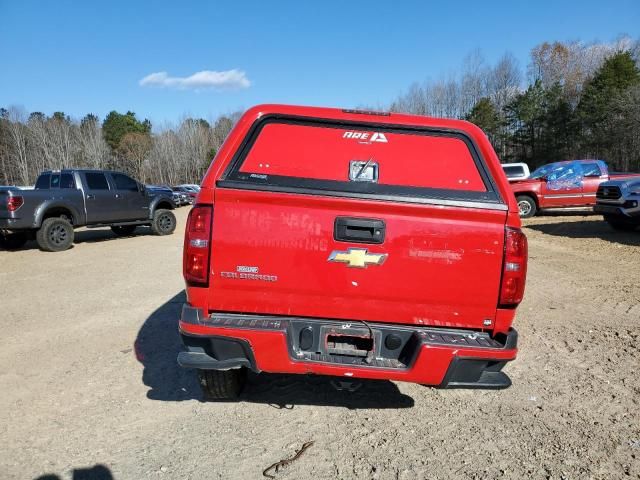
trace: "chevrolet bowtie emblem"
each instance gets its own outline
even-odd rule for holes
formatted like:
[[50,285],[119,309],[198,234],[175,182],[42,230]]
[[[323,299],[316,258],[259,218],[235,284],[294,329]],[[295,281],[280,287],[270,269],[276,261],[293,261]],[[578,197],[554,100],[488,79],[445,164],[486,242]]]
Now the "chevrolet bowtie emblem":
[[384,263],[388,255],[389,254],[382,254],[368,253],[368,249],[356,248],[350,248],[345,251],[333,251],[329,256],[328,261],[332,262],[347,263],[348,267],[365,268],[370,264],[380,265]]

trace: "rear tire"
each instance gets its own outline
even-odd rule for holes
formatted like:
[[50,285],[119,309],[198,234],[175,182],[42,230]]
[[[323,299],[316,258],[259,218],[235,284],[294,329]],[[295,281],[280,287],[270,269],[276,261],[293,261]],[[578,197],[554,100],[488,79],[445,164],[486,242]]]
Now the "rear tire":
[[615,230],[620,231],[630,232],[635,230],[638,226],[637,224],[618,218],[614,216],[605,216],[604,218],[607,223]]
[[58,217],[52,217],[44,220],[40,228],[36,233],[36,241],[41,250],[52,252],[64,251],[71,247],[74,239],[74,230],[72,225],[65,219]]
[[135,231],[136,227],[136,225],[123,225],[119,226],[111,226],[111,229],[114,234],[118,236],[128,236],[132,235]]
[[6,250],[15,250],[20,248],[24,246],[28,239],[28,236],[26,232],[17,232],[13,233],[8,233],[6,234],[0,233],[0,247]]
[[205,399],[212,400],[234,399],[238,397],[242,390],[246,382],[247,373],[245,368],[235,369],[222,371],[214,370],[198,370],[199,382],[203,392]]
[[169,235],[173,233],[176,227],[177,223],[176,218],[172,211],[163,209],[159,209],[154,212],[153,219],[151,224],[151,228],[154,234],[159,235]]
[[520,216],[522,218],[530,218],[536,215],[537,211],[537,206],[535,200],[531,197],[527,195],[521,195],[516,197]]

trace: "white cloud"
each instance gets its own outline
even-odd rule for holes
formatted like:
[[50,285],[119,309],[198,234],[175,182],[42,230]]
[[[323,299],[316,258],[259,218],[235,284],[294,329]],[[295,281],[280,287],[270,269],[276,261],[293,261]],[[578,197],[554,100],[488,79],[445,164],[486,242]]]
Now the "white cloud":
[[251,83],[244,72],[236,69],[224,71],[214,71],[204,70],[187,77],[172,77],[166,72],[158,72],[152,73],[146,76],[139,81],[139,85],[153,87],[164,87],[180,89],[190,89],[194,90],[213,89],[219,90],[228,89],[242,89],[250,87]]

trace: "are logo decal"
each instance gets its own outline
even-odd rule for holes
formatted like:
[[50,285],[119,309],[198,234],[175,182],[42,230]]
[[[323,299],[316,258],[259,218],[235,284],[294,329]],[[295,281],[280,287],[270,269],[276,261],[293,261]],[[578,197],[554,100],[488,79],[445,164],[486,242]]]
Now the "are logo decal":
[[375,143],[389,143],[384,133],[380,132],[369,132],[349,131],[345,131],[342,138],[351,139],[357,140],[360,143],[364,143],[368,144]]

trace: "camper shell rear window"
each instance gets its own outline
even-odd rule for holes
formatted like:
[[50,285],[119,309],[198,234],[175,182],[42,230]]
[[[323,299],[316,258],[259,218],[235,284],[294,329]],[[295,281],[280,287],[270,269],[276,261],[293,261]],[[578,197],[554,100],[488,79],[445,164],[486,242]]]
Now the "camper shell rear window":
[[382,199],[416,202],[434,199],[502,204],[494,184],[472,141],[464,133],[456,131],[359,123],[348,123],[296,118],[266,117],[255,123],[217,186],[226,187],[359,197],[378,197]]

